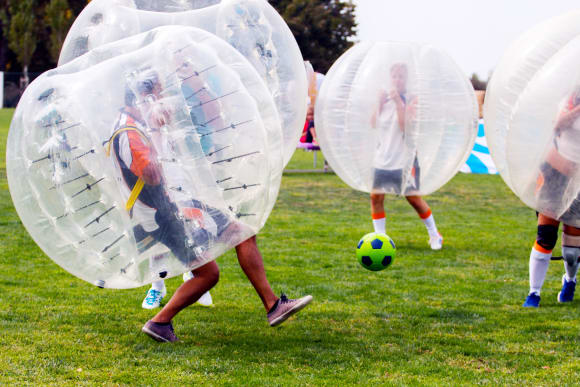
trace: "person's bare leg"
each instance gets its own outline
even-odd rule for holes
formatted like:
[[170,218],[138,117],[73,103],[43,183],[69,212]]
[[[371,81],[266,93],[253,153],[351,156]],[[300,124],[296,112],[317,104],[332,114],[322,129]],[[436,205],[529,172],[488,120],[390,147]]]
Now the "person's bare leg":
[[442,249],[443,239],[438,230],[432,212],[428,205],[422,197],[417,195],[404,196],[408,202],[415,210],[421,219],[425,226],[428,232],[429,236],[429,242],[431,249],[436,250]]
[[175,315],[188,306],[194,303],[207,291],[216,285],[219,279],[219,269],[216,262],[212,261],[199,268],[193,270],[194,278],[183,283],[176,291],[169,301],[157,315],[151,320],[156,323],[167,323],[171,321]]
[[405,196],[405,197],[408,202],[415,210],[420,216],[423,214],[428,213],[430,210],[429,206],[421,196]]
[[385,195],[378,193],[370,193],[371,212],[372,220],[374,231],[377,233],[386,233],[386,219],[384,207],[384,201]]
[[236,252],[240,266],[260,297],[267,312],[272,308],[278,299],[272,290],[270,285],[267,279],[263,263],[263,258],[258,248],[255,235],[252,237],[236,246]]

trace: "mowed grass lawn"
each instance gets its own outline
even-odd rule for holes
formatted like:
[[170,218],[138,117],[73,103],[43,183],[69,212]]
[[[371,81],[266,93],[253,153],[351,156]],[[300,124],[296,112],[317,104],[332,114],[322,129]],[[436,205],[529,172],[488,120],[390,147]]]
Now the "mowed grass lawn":
[[[459,175],[428,199],[445,239],[444,250],[435,253],[428,248],[425,227],[402,198],[392,198],[387,201],[389,234],[397,242],[398,255],[391,268],[374,274],[358,265],[354,251],[358,239],[371,230],[367,195],[352,190],[331,174],[285,174],[276,206],[259,238],[268,275],[276,292],[285,291],[289,296],[314,295],[312,306],[278,328],[269,328],[260,301],[240,269],[232,252],[218,259],[222,272],[220,282],[212,292],[216,308],[190,307],[174,320],[180,343],[160,345],[141,333],[139,328],[154,314],[139,307],[147,287],[124,291],[99,289],[68,274],[43,254],[25,231],[12,205],[5,175],[5,145],[11,112],[0,110],[0,236],[0,384],[192,385],[196,384],[309,385],[368,384],[434,385],[507,384],[553,385],[577,384],[580,372],[579,301],[560,306],[556,301],[563,269],[561,262],[552,263],[542,296],[542,306],[538,311],[521,308],[527,289],[528,255],[535,236],[535,216],[509,190],[498,176]],[[311,168],[312,154],[298,150],[290,168]],[[177,278],[167,282],[170,294],[181,282]]]

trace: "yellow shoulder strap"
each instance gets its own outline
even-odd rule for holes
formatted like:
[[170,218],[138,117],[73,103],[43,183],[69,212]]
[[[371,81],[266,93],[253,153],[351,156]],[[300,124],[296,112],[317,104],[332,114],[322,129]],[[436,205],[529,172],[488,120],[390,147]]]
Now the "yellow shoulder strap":
[[121,134],[125,132],[134,131],[136,131],[147,144],[151,144],[149,140],[143,132],[136,127],[134,126],[129,126],[122,128],[115,131],[106,144],[106,155],[110,157],[110,154],[111,146],[116,138],[117,137]]
[[133,188],[127,201],[125,208],[127,211],[131,211],[136,201],[144,186],[144,181],[140,178],[139,178]]

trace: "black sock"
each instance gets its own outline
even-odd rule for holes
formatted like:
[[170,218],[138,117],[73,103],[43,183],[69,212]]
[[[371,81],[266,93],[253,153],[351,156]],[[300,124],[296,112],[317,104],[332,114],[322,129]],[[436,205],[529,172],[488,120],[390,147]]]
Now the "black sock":
[[167,326],[171,324],[171,322],[159,323],[161,322],[153,322],[157,325],[163,326]]
[[268,312],[268,314],[274,311],[277,307],[279,303],[280,299],[279,298],[276,302]]

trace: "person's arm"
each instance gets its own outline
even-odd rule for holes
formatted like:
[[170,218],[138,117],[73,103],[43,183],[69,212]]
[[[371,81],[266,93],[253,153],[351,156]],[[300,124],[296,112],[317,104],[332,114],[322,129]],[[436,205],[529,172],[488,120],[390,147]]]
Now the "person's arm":
[[580,105],[574,107],[570,110],[567,109],[561,113],[556,123],[555,130],[562,130],[571,127],[574,121],[580,117]]
[[403,131],[405,130],[405,119],[406,111],[405,104],[397,91],[394,90],[390,92],[390,97],[394,102],[396,106],[396,112],[400,130]]
[[133,130],[126,132],[128,139],[131,152],[131,159],[130,168],[132,172],[143,180],[145,184],[155,186],[161,184],[162,178],[161,165],[157,162],[155,152],[148,143],[147,145],[141,136],[138,132]]
[[388,97],[385,91],[382,91],[379,97],[379,101],[378,102],[375,106],[373,113],[371,117],[371,127],[376,129],[378,116],[381,114],[383,105],[388,101]]

